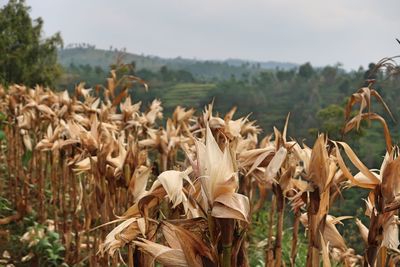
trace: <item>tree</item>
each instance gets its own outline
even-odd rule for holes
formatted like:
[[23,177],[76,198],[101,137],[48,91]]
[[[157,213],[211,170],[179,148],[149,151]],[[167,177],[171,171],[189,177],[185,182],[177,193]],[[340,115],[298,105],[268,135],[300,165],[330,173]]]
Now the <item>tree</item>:
[[309,78],[314,74],[314,70],[309,62],[308,62],[304,64],[299,67],[299,75],[304,78],[308,79]]
[[324,79],[325,82],[327,86],[335,84],[338,72],[338,68],[337,66],[333,67],[331,66],[327,66],[322,69],[321,74]]
[[377,72],[376,68],[376,64],[375,63],[371,63],[368,65],[368,69],[364,74],[364,78],[367,79],[376,79],[377,77],[376,72]]
[[277,69],[276,71],[276,75],[277,79],[281,82],[286,81],[288,81],[292,79],[295,73],[294,70],[283,70]]
[[161,76],[161,80],[163,81],[167,81],[171,80],[171,76],[169,71],[167,67],[166,66],[162,66],[159,71],[159,72]]
[[53,86],[56,79],[61,75],[61,68],[57,62],[57,49],[62,46],[62,39],[59,33],[47,38],[43,38],[42,33],[43,21],[40,17],[36,19],[32,20],[29,14],[30,8],[26,5],[24,0],[10,0],[0,11],[0,84],[6,85],[15,83],[20,84],[25,84],[29,86],[34,86],[38,84],[49,86]]
[[342,140],[342,129],[344,125],[344,108],[336,104],[332,104],[327,107],[318,111],[316,115],[318,124],[318,128],[309,129],[309,132],[314,135],[318,134],[318,132],[322,132],[328,134],[329,138],[333,140]]

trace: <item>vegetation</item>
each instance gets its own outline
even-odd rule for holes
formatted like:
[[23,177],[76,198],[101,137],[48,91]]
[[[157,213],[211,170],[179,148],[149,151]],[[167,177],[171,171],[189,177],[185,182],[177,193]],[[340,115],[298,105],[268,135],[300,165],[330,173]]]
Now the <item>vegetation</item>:
[[[1,153],[7,157],[6,174],[2,179],[4,213],[1,223],[12,228],[22,219],[37,214],[36,221],[19,240],[26,243],[29,253],[21,258],[16,254],[8,257],[7,263],[42,262],[55,265],[64,264],[107,265],[125,262],[130,266],[147,266],[156,261],[163,265],[184,266],[237,266],[262,265],[268,266],[301,265],[312,266],[338,264],[353,266],[362,264],[395,266],[400,258],[397,221],[398,199],[398,149],[393,143],[386,120],[372,110],[373,98],[377,99],[391,117],[391,112],[375,88],[375,80],[369,80],[367,85],[351,95],[343,112],[336,106],[331,106],[319,115],[326,125],[330,125],[329,114],[343,115],[346,119],[342,134],[353,132],[365,122],[378,121],[386,153],[380,172],[366,167],[347,143],[327,138],[324,134],[318,134],[312,148],[287,138],[289,116],[281,131],[274,127],[273,134],[259,140],[260,128],[246,117],[235,119],[236,107],[221,117],[215,113],[213,104],[209,104],[198,117],[193,110],[177,106],[162,126],[163,109],[160,101],[154,100],[146,111],[141,111],[141,102],[133,103],[130,91],[148,87],[141,78],[128,74],[133,71],[127,64],[112,70],[105,86],[87,90],[81,83],[72,95],[66,91],[56,92],[40,87],[33,89],[15,84],[1,94],[1,105],[5,120],[3,124],[6,142]],[[343,193],[359,190],[366,190],[366,216],[360,220],[342,212],[335,203]],[[337,226],[344,220],[351,221],[365,244],[364,248],[351,248],[342,235],[347,234]],[[353,175],[352,170],[359,170],[359,174]],[[390,63],[389,58],[379,66]],[[359,195],[351,198],[361,200]],[[178,91],[183,87],[175,86]]]
[[[400,206],[398,129],[394,128],[398,97],[399,77],[392,74],[400,71],[393,58],[386,58],[364,70],[344,72],[339,65],[316,68],[309,63],[298,66],[278,65],[283,68],[267,69],[267,63],[244,62],[236,60],[217,62],[180,59],[167,60],[158,58],[128,55],[130,64],[123,64],[119,51],[105,51],[86,44],[59,50],[64,73],[60,78],[55,53],[61,42],[59,35],[43,40],[41,36],[42,20],[31,21],[25,2],[12,0],[0,10],[0,25],[4,30],[0,36],[0,52],[5,54],[0,63],[0,152],[0,266],[159,266],[373,266],[396,266],[400,264],[398,210]],[[61,91],[37,84],[56,85]],[[110,61],[116,55],[116,63],[109,67]],[[99,53],[105,57],[98,62]]]
[[[144,68],[139,62],[133,62],[130,70],[126,74],[137,75],[146,81],[151,89],[147,92],[138,88],[134,93],[135,98],[141,100],[146,105],[150,104],[153,99],[160,99],[164,105],[164,111],[169,117],[177,104],[190,108],[200,109],[214,99],[215,109],[224,113],[229,111],[232,106],[241,107],[238,111],[240,116],[251,115],[263,129],[270,129],[275,126],[282,127],[286,115],[291,112],[292,122],[289,126],[289,132],[310,146],[313,144],[313,139],[318,132],[326,132],[333,139],[342,139],[341,130],[343,126],[344,106],[349,95],[358,88],[366,86],[365,79],[376,77],[375,89],[385,98],[395,114],[400,112],[397,103],[400,99],[397,93],[399,89],[399,76],[384,77],[382,72],[374,72],[375,64],[371,64],[367,70],[361,68],[357,71],[347,72],[341,69],[340,65],[316,68],[307,63],[295,69],[260,70],[256,73],[248,72],[242,75],[232,75],[227,79],[203,79],[198,77],[196,73],[186,69],[183,71],[175,70],[167,65],[154,70]],[[373,138],[380,135],[379,123],[365,124],[356,132],[345,136],[346,140],[353,146],[360,149],[360,157],[370,166],[380,164],[380,156],[383,152],[381,142],[370,142]],[[59,88],[68,89],[71,93],[77,84],[84,81],[89,88],[99,84],[104,84],[103,79],[107,72],[105,67],[86,65],[71,65],[63,67],[65,72],[59,83]],[[395,144],[400,136],[394,122],[385,113]],[[214,71],[218,77],[219,70]],[[378,112],[383,111],[377,106]],[[209,65],[202,68],[208,69]]]
[[211,61],[213,60],[204,61],[180,58],[168,59],[162,58],[155,56],[149,56],[132,54],[125,51],[125,49],[118,49],[111,47],[108,50],[98,49],[93,45],[87,44],[70,44],[64,49],[59,50],[59,61],[65,68],[71,65],[80,66],[90,65],[92,68],[99,67],[106,70],[114,63],[116,58],[123,54],[126,62],[135,62],[138,70],[147,70],[156,72],[165,66],[169,69],[176,71],[183,70],[189,71],[196,79],[209,80],[224,80],[228,79],[233,75],[239,77],[247,73],[258,73],[264,70],[273,70],[277,68],[287,70],[297,67],[297,64],[276,62],[255,62],[239,60]]
[[0,27],[1,31],[0,38],[0,83],[3,84],[25,84],[29,86],[34,86],[38,84],[54,86],[56,78],[62,73],[57,61],[57,50],[62,44],[60,33],[45,39],[42,35],[43,20],[40,17],[32,21],[29,14],[29,7],[27,7],[24,0],[10,0],[5,6],[0,9]]

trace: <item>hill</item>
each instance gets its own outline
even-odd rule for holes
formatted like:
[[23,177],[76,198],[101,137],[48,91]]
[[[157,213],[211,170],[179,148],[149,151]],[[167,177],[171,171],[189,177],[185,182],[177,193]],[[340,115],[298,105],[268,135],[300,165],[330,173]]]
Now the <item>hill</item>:
[[185,70],[191,73],[195,78],[203,80],[229,79],[233,76],[239,78],[244,75],[253,74],[257,74],[262,71],[278,69],[287,70],[292,69],[298,66],[292,63],[284,63],[272,61],[262,62],[242,60],[243,59],[228,59],[224,61],[212,60],[201,60],[181,58],[163,58],[155,56],[139,55],[126,52],[122,52],[117,50],[107,50],[97,49],[93,47],[75,47],[59,50],[58,55],[59,61],[64,67],[68,67],[72,65],[90,65],[92,68],[98,66],[104,69],[108,69],[111,64],[115,63],[119,56],[123,57],[124,62],[129,63],[135,62],[137,70],[145,69],[153,71],[158,71],[163,65],[172,70]]

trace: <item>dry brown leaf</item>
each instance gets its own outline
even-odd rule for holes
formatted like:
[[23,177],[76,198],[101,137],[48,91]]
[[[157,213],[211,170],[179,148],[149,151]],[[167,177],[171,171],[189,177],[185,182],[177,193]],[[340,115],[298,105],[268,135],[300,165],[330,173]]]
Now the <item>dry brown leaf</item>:
[[145,190],[147,185],[148,179],[151,173],[151,169],[148,167],[143,165],[135,169],[134,173],[132,175],[128,188],[133,195],[135,200],[145,193]]
[[203,261],[201,256],[205,257],[211,262],[215,261],[215,256],[213,256],[212,251],[203,241],[200,237],[189,231],[181,227],[167,222],[163,222],[163,228],[170,228],[169,232],[173,231],[185,255],[187,261],[190,266],[199,267],[203,267]]
[[325,135],[319,135],[316,141],[312,150],[309,167],[308,174],[308,179],[314,183],[319,189],[320,194],[324,191],[328,181],[329,175],[329,160],[328,153],[326,147]]
[[323,263],[323,267],[330,267],[331,265],[329,257],[329,248],[327,244],[325,242],[324,237],[321,232],[319,232],[320,234],[321,243],[322,257]]
[[[375,176],[359,159],[350,147],[346,143],[342,142],[334,142],[336,149],[336,155],[339,166],[343,173],[353,184],[361,187],[370,189],[374,189],[377,184],[380,184],[380,179]],[[357,180],[351,173],[345,165],[338,146],[339,143],[344,149],[346,154],[357,169],[359,169],[363,175],[368,178],[368,182],[363,183]]]
[[228,218],[240,220],[249,223],[250,221],[250,206],[248,198],[246,196],[236,193],[231,194],[227,193],[228,194],[223,194],[216,198],[213,206],[211,216],[218,218]]
[[389,203],[393,202],[396,197],[400,195],[400,157],[393,159],[394,156],[392,152],[389,157],[387,162],[385,162],[385,167],[384,165],[383,173],[381,173],[382,179],[381,191],[384,198],[385,203]]
[[188,173],[190,173],[190,169],[188,172],[183,172],[172,170],[168,170],[170,171],[165,171],[158,176],[158,179],[164,188],[170,200],[173,204],[173,208],[174,208],[183,202],[187,202],[187,198],[183,191],[183,180],[186,180],[193,188],[193,185],[189,177],[188,178]]
[[168,266],[185,267],[189,267],[188,261],[187,263],[185,256],[184,251],[177,249],[173,249],[169,247],[158,244],[154,242],[143,239],[139,239],[139,241],[135,241],[133,242],[138,248],[152,256],[155,260],[164,265]]
[[356,224],[359,229],[360,233],[360,234],[362,238],[366,245],[367,243],[368,245],[368,233],[369,231],[367,227],[363,224],[362,223],[359,219],[356,218]]
[[275,154],[274,156],[268,165],[265,171],[265,173],[267,181],[275,179],[276,176],[279,170],[284,162],[286,158],[287,152],[286,148],[283,147],[283,146],[279,148],[279,149]]

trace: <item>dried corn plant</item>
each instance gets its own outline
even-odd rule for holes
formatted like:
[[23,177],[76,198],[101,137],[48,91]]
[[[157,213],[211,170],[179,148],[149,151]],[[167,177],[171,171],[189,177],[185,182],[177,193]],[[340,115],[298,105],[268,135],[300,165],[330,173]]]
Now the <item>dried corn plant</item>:
[[[143,80],[133,76],[120,76],[119,70],[112,70],[105,87],[85,88],[84,84],[78,84],[73,95],[66,91],[56,92],[39,86],[33,89],[18,85],[0,91],[0,109],[8,117],[4,127],[7,140],[6,149],[2,151],[7,157],[7,173],[3,187],[8,198],[14,200],[15,215],[1,219],[0,225],[19,220],[34,210],[38,212],[40,222],[54,221],[54,230],[58,232],[66,249],[65,260],[68,264],[101,265],[155,266],[155,262],[168,266],[249,266],[248,255],[249,240],[248,231],[252,226],[252,215],[263,209],[265,203],[269,203],[268,226],[265,235],[265,266],[297,266],[296,259],[300,231],[304,228],[308,242],[307,266],[331,266],[331,261],[347,266],[395,266],[400,258],[398,234],[398,210],[400,206],[398,148],[393,146],[386,120],[371,111],[371,97],[375,97],[393,117],[384,101],[372,87],[373,83],[352,95],[347,106],[344,134],[359,126],[362,120],[379,120],[383,126],[387,153],[379,171],[367,169],[347,143],[331,140],[324,134],[319,134],[311,148],[287,137],[288,117],[282,131],[274,128],[273,133],[260,138],[261,129],[249,117],[235,118],[236,107],[223,116],[213,112],[213,103],[206,106],[202,114],[196,115],[195,110],[178,106],[170,118],[164,118],[165,127],[162,126],[163,110],[160,100],[154,100],[145,111],[140,102],[134,103],[130,92],[138,84],[147,87]],[[328,213],[342,190],[351,190],[352,186],[370,189],[366,212],[371,221],[368,228],[357,219],[355,221],[366,244],[365,257],[357,255],[348,245],[336,227],[343,220],[353,221],[351,216],[334,217]],[[283,260],[283,236],[286,215],[293,215],[290,263]],[[343,152],[360,172],[353,176],[342,156]],[[360,105],[359,112],[351,119],[352,109],[356,103]]]

